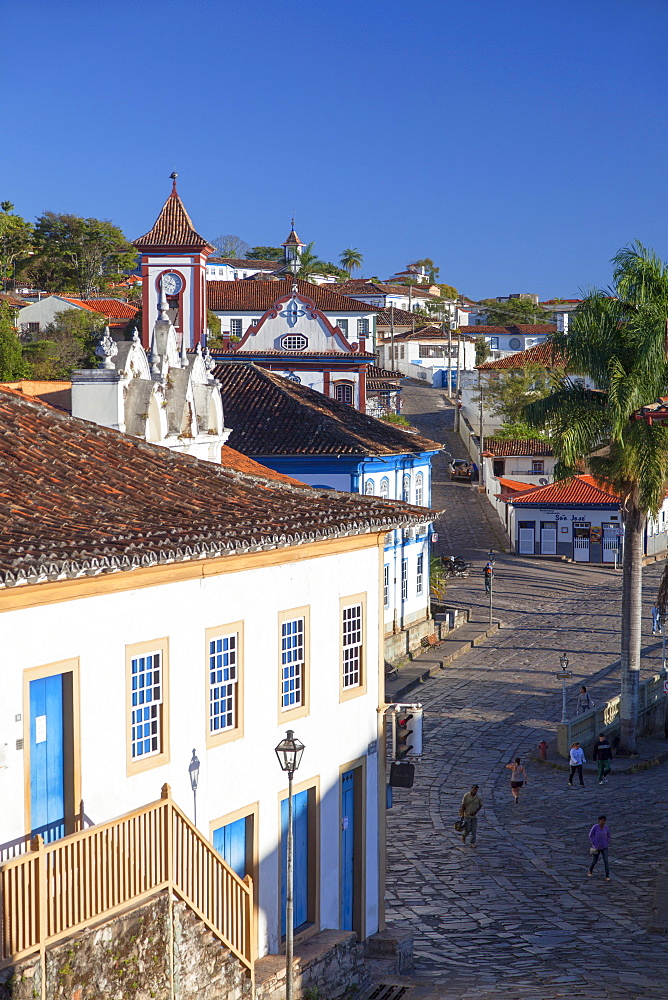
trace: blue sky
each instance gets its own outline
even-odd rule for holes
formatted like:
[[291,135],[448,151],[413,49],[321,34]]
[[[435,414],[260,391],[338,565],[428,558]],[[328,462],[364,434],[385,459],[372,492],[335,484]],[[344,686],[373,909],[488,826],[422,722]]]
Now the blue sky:
[[386,277],[415,257],[431,256],[441,268],[440,278],[475,298],[528,290],[547,297],[574,297],[581,288],[609,283],[611,255],[636,237],[666,258],[668,4],[662,0],[428,0],[419,4],[382,0],[160,0],[36,1],[4,6],[1,72],[5,102],[5,140],[0,166],[0,198],[13,201],[19,213],[31,219],[46,209],[111,219],[133,239],[150,228],[170,188],[169,172],[179,171],[179,190],[197,228],[208,237],[234,232],[253,245],[282,243],[294,209],[299,235],[330,261],[350,245],[365,255],[364,274]]

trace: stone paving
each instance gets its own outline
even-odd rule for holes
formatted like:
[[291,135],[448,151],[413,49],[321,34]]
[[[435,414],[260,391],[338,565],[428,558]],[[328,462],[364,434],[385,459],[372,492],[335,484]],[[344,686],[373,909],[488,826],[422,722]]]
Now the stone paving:
[[[569,696],[572,700],[580,683],[593,677],[592,691],[596,701],[618,691],[618,671],[606,669],[618,655],[619,576],[611,570],[501,555],[497,562],[497,609],[506,627],[419,688],[419,697],[425,706],[425,757],[419,765],[413,790],[394,789],[394,806],[388,813],[387,918],[415,929],[416,996],[460,1000],[554,1000],[561,997],[613,1000],[668,997],[668,937],[647,933],[652,886],[667,849],[668,764],[637,774],[615,774],[601,787],[587,776],[585,789],[567,787],[565,773],[531,763],[518,806],[513,803],[505,764],[516,755],[526,758],[542,737],[552,738],[561,712],[561,687],[555,675],[561,650],[566,649],[576,674]],[[484,501],[467,488],[442,482],[439,487],[453,549],[479,562],[497,531],[481,506]],[[461,796],[474,781],[480,785],[485,804],[479,822],[477,849],[464,845],[453,829]],[[604,882],[601,861],[591,879],[586,875],[589,860],[587,833],[601,811],[607,815],[613,838],[610,851],[611,882]],[[448,410],[430,401],[441,393],[421,387],[417,403],[408,397],[406,413],[414,404],[420,429],[447,441],[447,431],[438,431]],[[482,580],[475,577],[453,585],[453,601],[472,604],[475,617],[486,615]],[[659,667],[660,645],[647,634],[644,673]],[[645,599],[651,603],[662,566],[645,571]]]

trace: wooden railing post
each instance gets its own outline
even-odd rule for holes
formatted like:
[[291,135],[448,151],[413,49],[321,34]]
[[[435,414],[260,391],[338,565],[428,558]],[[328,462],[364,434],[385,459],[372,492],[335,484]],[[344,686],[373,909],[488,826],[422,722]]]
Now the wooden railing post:
[[37,835],[30,840],[31,852],[37,853],[37,872],[35,880],[36,904],[36,919],[35,923],[36,943],[39,947],[41,970],[41,999],[45,1000],[46,992],[46,944],[49,932],[48,925],[48,898],[49,890],[46,866],[46,854],[42,835]]

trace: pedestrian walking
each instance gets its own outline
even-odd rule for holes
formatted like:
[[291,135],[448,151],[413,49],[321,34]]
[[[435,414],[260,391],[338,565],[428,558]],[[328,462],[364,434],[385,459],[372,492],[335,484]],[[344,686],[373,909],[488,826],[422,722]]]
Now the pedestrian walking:
[[598,817],[598,822],[592,826],[589,832],[590,848],[590,852],[593,856],[591,862],[588,872],[588,877],[593,877],[593,870],[601,856],[603,857],[605,874],[605,880],[610,882],[610,875],[608,857],[608,849],[611,838],[611,833],[606,821],[606,816],[602,815]]
[[597,742],[594,746],[593,755],[593,759],[597,762],[598,772],[598,783],[607,782],[607,775],[611,770],[612,748],[607,738],[604,733],[600,733]]
[[526,771],[519,757],[516,757],[513,762],[506,765],[506,769],[511,769],[511,792],[515,800],[515,804],[519,804],[519,794],[520,790],[527,782]]
[[489,560],[483,570],[485,587],[485,591],[488,595],[491,591],[493,572],[493,568],[492,564]]
[[662,620],[662,613],[660,608],[656,605],[651,608],[652,622],[652,635],[663,635],[662,628],[663,623]]
[[586,686],[582,685],[578,697],[576,707],[576,715],[579,715],[593,708],[595,704],[588,691],[587,690]]
[[583,772],[583,765],[586,761],[584,753],[580,746],[579,742],[575,742],[571,745],[569,757],[570,761],[570,773],[568,781],[568,785],[573,787],[573,777],[577,771],[579,779],[580,787],[584,787]]
[[459,816],[464,820],[464,829],[462,833],[462,841],[465,845],[467,837],[470,833],[471,839],[470,847],[476,847],[478,815],[483,804],[482,798],[478,793],[478,785],[472,785],[470,791],[464,794],[461,804]]

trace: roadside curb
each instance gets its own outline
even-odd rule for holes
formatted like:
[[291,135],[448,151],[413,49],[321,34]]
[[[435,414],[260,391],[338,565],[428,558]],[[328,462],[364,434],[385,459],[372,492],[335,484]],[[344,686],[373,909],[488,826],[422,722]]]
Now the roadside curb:
[[[631,759],[614,757],[612,761],[614,765],[614,774],[629,774],[640,773],[662,764],[668,760],[668,750],[649,758],[632,763],[622,764],[621,761]],[[564,758],[558,760],[541,758],[539,754],[532,750],[529,755],[529,759],[534,763],[538,763],[545,767],[569,773],[570,767],[568,761]],[[585,775],[595,776],[597,772],[596,768],[586,765],[583,770]]]
[[[440,655],[441,650],[435,649],[418,657],[408,665],[400,669],[399,674],[396,678],[385,679],[385,701],[389,704],[399,702],[417,687],[439,673],[458,658],[480,645],[503,627],[503,622],[497,621],[490,627],[461,642],[458,646],[450,651],[442,650],[445,655]],[[441,646],[446,647],[458,638],[455,631],[442,642]],[[472,628],[469,624],[461,626],[462,630]]]

